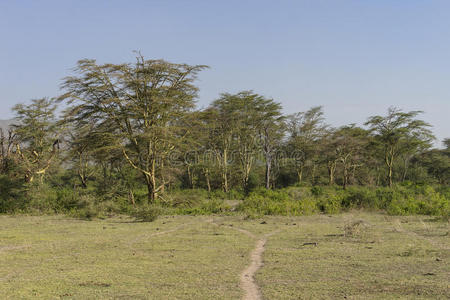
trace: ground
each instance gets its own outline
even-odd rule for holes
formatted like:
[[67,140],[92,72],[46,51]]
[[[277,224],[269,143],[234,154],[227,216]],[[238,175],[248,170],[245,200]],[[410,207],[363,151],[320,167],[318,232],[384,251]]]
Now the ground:
[[266,217],[262,219],[248,219],[243,216],[164,216],[151,223],[137,223],[126,217],[89,221],[76,220],[61,216],[0,216],[0,294],[3,298],[39,298],[96,299],[100,298],[147,299],[238,299],[242,297],[272,299],[429,299],[450,298],[450,246],[449,223],[424,216],[398,217],[372,213],[351,212],[346,214],[297,217]]

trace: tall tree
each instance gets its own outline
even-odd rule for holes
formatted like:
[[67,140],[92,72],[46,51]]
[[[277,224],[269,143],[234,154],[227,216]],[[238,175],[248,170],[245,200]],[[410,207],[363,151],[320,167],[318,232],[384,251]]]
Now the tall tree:
[[227,193],[230,188],[230,182],[229,178],[230,168],[232,158],[233,140],[236,131],[235,124],[230,119],[230,115],[221,111],[216,107],[210,107],[203,112],[202,119],[204,120],[208,143],[206,148],[211,150],[214,155],[219,171],[222,190]]
[[271,99],[266,99],[258,109],[260,116],[258,127],[262,151],[265,159],[265,187],[268,189],[272,187],[272,169],[278,150],[280,150],[281,143],[284,136],[285,124],[285,117],[283,116],[281,111],[282,107],[280,103],[275,102]]
[[261,148],[266,164],[266,186],[270,188],[270,172],[276,149],[276,143],[282,135],[281,131],[283,118],[280,104],[250,91],[243,91],[236,94],[222,94],[221,97],[213,102],[210,109],[214,119],[213,123],[215,128],[214,132],[217,136],[220,156],[222,162],[222,166],[226,166],[227,162],[223,160],[229,156],[230,151],[236,154],[237,159],[241,176],[242,188],[247,189],[251,172],[258,157],[258,153]]
[[336,150],[336,145],[338,142],[335,129],[331,128],[321,141],[320,147],[320,151],[321,161],[326,164],[328,175],[328,184],[331,185],[335,184],[335,175],[339,159],[338,154]]
[[309,163],[311,166],[311,177],[314,184],[316,161],[318,152],[319,142],[321,138],[323,138],[327,131],[326,130],[328,126],[325,122],[323,115],[323,110],[321,106],[316,106],[305,112],[296,113],[288,117],[288,130],[289,134],[288,147],[291,152],[297,153],[296,157],[294,161],[298,177],[299,184],[303,179],[304,168]]
[[364,129],[351,124],[352,125],[340,127],[334,134],[335,138],[335,142],[333,146],[335,150],[338,161],[341,163],[342,169],[342,182],[344,190],[347,187],[350,176],[350,171],[353,170],[353,175],[356,168],[363,166],[363,158],[365,147],[367,144],[367,140],[368,132]]
[[32,182],[37,175],[42,182],[48,170],[56,160],[59,148],[58,127],[56,126],[55,115],[56,106],[52,100],[45,98],[32,100],[30,105],[20,104],[16,105],[13,109],[16,114],[16,119],[20,121],[11,126],[17,136],[16,150],[17,154],[20,158],[20,163],[24,173],[24,177],[27,182]]
[[393,185],[394,165],[395,161],[401,156],[409,152],[413,152],[425,149],[431,147],[431,142],[434,138],[429,128],[431,125],[424,121],[416,118],[422,111],[414,111],[406,112],[394,107],[390,107],[386,116],[371,116],[365,124],[368,125],[377,142],[381,147],[384,162],[387,168],[387,179],[389,187]]
[[197,73],[206,67],[202,65],[191,66],[186,64],[175,64],[160,60],[147,60],[139,54],[134,64],[97,64],[95,60],[79,60],[76,70],[78,75],[65,78],[62,88],[67,92],[59,98],[66,101],[72,106],[69,114],[75,119],[91,118],[94,122],[103,124],[102,128],[109,129],[104,134],[113,137],[115,146],[121,150],[124,157],[132,167],[142,173],[148,190],[148,200],[153,202],[168,183],[164,173],[168,158],[180,142],[179,128],[176,121],[194,107],[194,102],[198,89],[194,84]]

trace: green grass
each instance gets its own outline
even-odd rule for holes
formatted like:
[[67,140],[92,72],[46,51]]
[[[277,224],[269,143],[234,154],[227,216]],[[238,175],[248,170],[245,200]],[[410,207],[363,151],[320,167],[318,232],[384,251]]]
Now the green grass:
[[[0,289],[2,298],[61,298],[92,299],[98,298],[159,299],[222,299],[239,298],[240,294],[238,274],[247,261],[247,253],[253,242],[237,232],[219,228],[209,224],[202,218],[187,217],[161,218],[152,223],[131,223],[118,219],[102,221],[80,221],[57,217],[24,217],[0,217],[0,250]],[[177,229],[166,234],[150,236],[155,233]]]
[[[450,298],[450,241],[448,223],[433,222],[429,217],[394,217],[370,214],[347,214],[335,216],[315,216],[291,219],[290,222],[296,224],[270,239],[265,254],[265,266],[257,276],[257,280],[263,288],[263,295],[268,299],[310,299],[393,299]],[[285,219],[275,218],[272,222],[279,223]],[[318,243],[315,246],[304,243]]]
[[241,216],[189,216],[161,217],[151,223],[136,223],[127,217],[88,221],[76,220],[61,216],[0,216],[0,298],[83,299],[113,298],[134,299],[239,299],[243,295],[239,283],[239,276],[249,263],[250,252],[255,245],[256,240],[234,229],[241,228],[250,231],[257,237],[276,231],[277,233],[267,238],[266,249],[263,256],[264,264],[255,277],[265,299],[341,299],[345,297],[350,299],[449,298],[450,259],[449,224],[424,216],[400,217],[355,212],[332,216],[322,215],[299,217],[267,217],[247,220]]

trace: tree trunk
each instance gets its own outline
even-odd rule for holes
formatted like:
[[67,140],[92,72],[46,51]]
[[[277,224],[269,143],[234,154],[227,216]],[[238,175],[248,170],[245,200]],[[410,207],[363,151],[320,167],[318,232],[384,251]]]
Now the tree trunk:
[[157,194],[156,192],[154,180],[148,176],[146,176],[146,183],[148,192],[147,197],[148,199],[148,203],[154,203],[155,199],[157,198]]
[[268,157],[266,159],[266,171],[265,173],[266,189],[270,189],[271,187],[270,183],[271,169],[271,159],[272,158]]
[[228,182],[228,177],[226,171],[224,171],[222,175],[223,178],[222,179],[223,182],[222,183],[223,190],[224,192],[228,192],[229,191]]
[[356,171],[357,165],[353,165],[352,167],[351,182],[352,185],[356,184]]
[[154,203],[157,197],[156,177],[155,166],[155,162],[154,159],[151,163],[151,167],[149,172],[145,173],[144,174],[148,192],[147,196],[148,200],[148,203]]
[[224,150],[222,160],[222,187],[224,192],[228,192],[229,191],[228,180],[228,167],[227,169],[228,159],[227,152],[228,151]]
[[302,183],[303,171],[303,166],[299,166],[301,167],[297,169],[298,183],[300,184]]
[[206,169],[205,172],[205,176],[207,187],[208,192],[211,192],[211,187],[209,174],[209,170]]
[[136,206],[134,194],[132,189],[130,187],[129,192],[129,198],[134,208]]
[[313,166],[311,172],[311,181],[312,185],[316,185],[315,179],[316,175],[316,164],[313,163]]
[[404,171],[402,177],[402,178],[403,183],[406,179],[408,168],[408,160],[410,159],[406,158],[404,160]]
[[343,189],[345,190],[347,186],[348,180],[348,172],[347,167],[344,163],[343,172]]
[[248,190],[249,183],[249,179],[251,167],[250,165],[246,165],[244,171],[243,186],[243,190],[246,191]]
[[388,168],[388,179],[389,187],[392,187],[393,183],[393,179],[392,181],[393,175],[393,170],[394,154],[394,150],[390,148],[389,153],[386,153],[385,158],[385,162]]
[[389,187],[392,187],[393,182],[392,179],[393,173],[392,168],[392,164],[389,165],[388,177]]
[[335,175],[334,177],[336,167],[336,163],[335,161],[333,162],[328,162],[328,166],[329,180],[329,185],[333,185],[335,181]]
[[85,189],[87,188],[87,184],[85,176],[80,172],[79,171],[79,175],[78,173],[82,187]]
[[194,190],[194,180],[193,175],[190,168],[190,165],[187,165],[187,172],[188,176],[189,184],[192,190],[193,188]]

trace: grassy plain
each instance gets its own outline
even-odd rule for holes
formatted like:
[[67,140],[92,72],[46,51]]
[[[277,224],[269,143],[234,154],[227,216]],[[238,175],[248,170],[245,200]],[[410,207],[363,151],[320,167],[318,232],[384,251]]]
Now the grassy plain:
[[426,216],[396,217],[379,214],[353,212],[339,215],[322,215],[299,217],[266,217],[262,219],[247,219],[241,216],[164,216],[151,223],[138,223],[127,217],[88,221],[72,219],[62,216],[0,216],[0,298],[83,299],[240,299],[243,295],[240,274],[250,263],[250,254],[259,238],[266,236],[265,250],[262,258],[265,265],[257,271],[255,280],[264,299],[346,299],[450,298],[450,224]]

